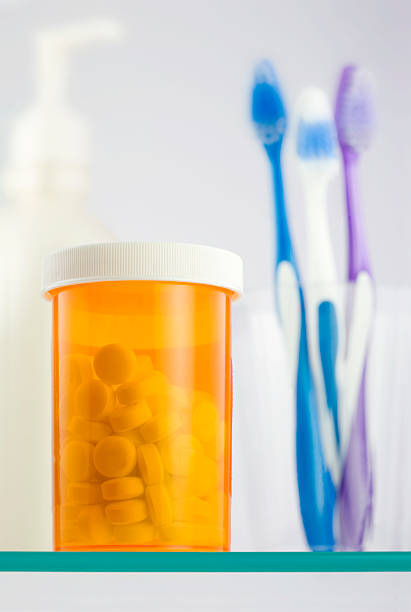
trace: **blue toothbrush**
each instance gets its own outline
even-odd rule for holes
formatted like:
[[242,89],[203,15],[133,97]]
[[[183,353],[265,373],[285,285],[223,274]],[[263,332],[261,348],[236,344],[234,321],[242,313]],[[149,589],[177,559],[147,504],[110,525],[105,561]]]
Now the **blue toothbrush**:
[[316,386],[320,419],[320,428],[325,459],[333,479],[336,495],[340,484],[341,470],[339,420],[339,401],[344,342],[344,301],[338,277],[328,218],[329,187],[339,172],[338,144],[331,105],[324,91],[316,87],[307,87],[300,96],[296,108],[297,125],[296,136],[296,149],[303,188],[306,212],[306,274],[305,295],[310,361]]
[[271,64],[267,61],[263,61],[256,68],[252,96],[252,117],[258,136],[266,151],[272,168],[274,187],[277,248],[275,268],[275,289],[278,314],[284,331],[292,369],[293,380],[296,385],[296,449],[297,477],[300,501],[300,511],[308,544],[312,550],[333,550],[335,542],[333,531],[333,524],[335,500],[335,490],[330,473],[326,465],[321,440],[315,388],[310,366],[308,349],[305,305],[295,256],[290,233],[284,197],[281,163],[281,149],[286,126],[286,112],[278,82]]

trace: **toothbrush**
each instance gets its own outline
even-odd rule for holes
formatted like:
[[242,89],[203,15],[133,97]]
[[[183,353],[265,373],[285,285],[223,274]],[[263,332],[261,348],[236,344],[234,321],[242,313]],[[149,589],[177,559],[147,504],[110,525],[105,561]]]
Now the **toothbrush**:
[[296,113],[297,123],[296,146],[306,204],[307,256],[307,282],[305,286],[309,351],[317,391],[320,419],[320,427],[325,458],[333,479],[335,489],[339,488],[340,472],[338,408],[338,392],[344,339],[342,335],[342,305],[336,265],[331,240],[327,210],[327,190],[329,183],[337,176],[339,164],[338,155],[338,144],[331,107],[325,93],[319,88],[311,87],[304,90],[299,99]]
[[341,450],[343,469],[339,500],[340,529],[341,547],[347,549],[362,549],[364,537],[371,520],[373,491],[372,472],[366,422],[366,372],[367,354],[375,310],[375,290],[367,246],[357,184],[358,163],[361,153],[368,148],[373,134],[374,122],[373,94],[369,75],[355,66],[346,66],[342,72],[337,95],[335,117],[344,168],[348,232],[348,280],[350,285],[349,326],[345,366],[345,381],[342,402],[341,437]]
[[286,126],[286,112],[278,82],[271,64],[267,61],[263,61],[257,66],[252,94],[252,117],[258,136],[266,151],[273,172],[277,249],[275,267],[275,283],[277,310],[284,333],[291,366],[292,379],[296,386],[296,452],[297,474],[300,502],[300,511],[308,544],[312,550],[330,550],[334,549],[333,520],[335,493],[331,477],[325,463],[321,441],[318,419],[315,391],[309,360],[307,337],[305,306],[293,245],[291,240],[284,195],[281,162],[281,149]]

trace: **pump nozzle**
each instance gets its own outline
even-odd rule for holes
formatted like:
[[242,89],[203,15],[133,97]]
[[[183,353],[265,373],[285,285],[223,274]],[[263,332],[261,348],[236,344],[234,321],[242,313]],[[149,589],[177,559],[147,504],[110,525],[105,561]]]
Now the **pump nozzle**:
[[54,165],[87,166],[89,159],[89,123],[77,112],[71,108],[65,97],[71,56],[77,49],[97,42],[108,42],[121,40],[125,33],[121,23],[110,19],[99,19],[63,26],[53,27],[38,31],[34,36],[35,56],[36,96],[33,105],[18,117],[12,130],[10,158],[6,175],[11,176],[10,184],[20,180],[15,174],[21,168],[32,168],[35,173],[39,165],[50,164]]
[[107,42],[121,40],[124,36],[124,28],[120,23],[110,19],[100,19],[70,25],[50,28],[38,31],[35,35],[36,59],[36,72],[37,92],[41,103],[54,103],[63,101],[66,89],[69,67],[70,54],[80,47],[86,46],[95,42]]

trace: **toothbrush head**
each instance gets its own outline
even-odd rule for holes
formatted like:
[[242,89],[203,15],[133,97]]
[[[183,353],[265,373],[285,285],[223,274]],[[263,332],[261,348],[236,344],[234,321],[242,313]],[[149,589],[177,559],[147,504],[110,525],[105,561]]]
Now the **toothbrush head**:
[[350,65],[345,67],[342,72],[339,83],[336,102],[335,116],[338,138],[342,151],[349,151],[358,154],[368,148],[374,132],[375,122],[374,91],[373,80],[368,72],[355,66]]
[[275,145],[279,147],[281,146],[286,127],[286,111],[278,81],[271,63],[267,60],[262,60],[256,67],[254,74],[254,80],[252,92],[251,114],[259,138],[266,148]]
[[296,113],[297,119],[296,148],[298,157],[305,169],[313,169],[318,175],[333,176],[338,170],[338,156],[337,139],[331,107],[326,95],[320,88],[310,87],[303,91],[297,103],[297,109]]

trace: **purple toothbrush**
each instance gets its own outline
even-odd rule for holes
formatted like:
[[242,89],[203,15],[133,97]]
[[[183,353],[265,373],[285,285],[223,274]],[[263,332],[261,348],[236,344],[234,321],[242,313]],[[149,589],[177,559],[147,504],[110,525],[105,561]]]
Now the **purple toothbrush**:
[[337,95],[335,117],[338,137],[343,158],[346,197],[348,232],[348,275],[349,289],[348,332],[345,376],[340,413],[342,474],[339,495],[339,543],[341,548],[347,550],[362,550],[367,527],[371,524],[373,501],[373,483],[367,427],[366,400],[366,371],[368,347],[373,323],[375,307],[375,291],[366,240],[358,187],[358,164],[361,153],[368,147],[373,134],[375,122],[372,85],[368,73],[354,66],[347,66],[342,71]]

